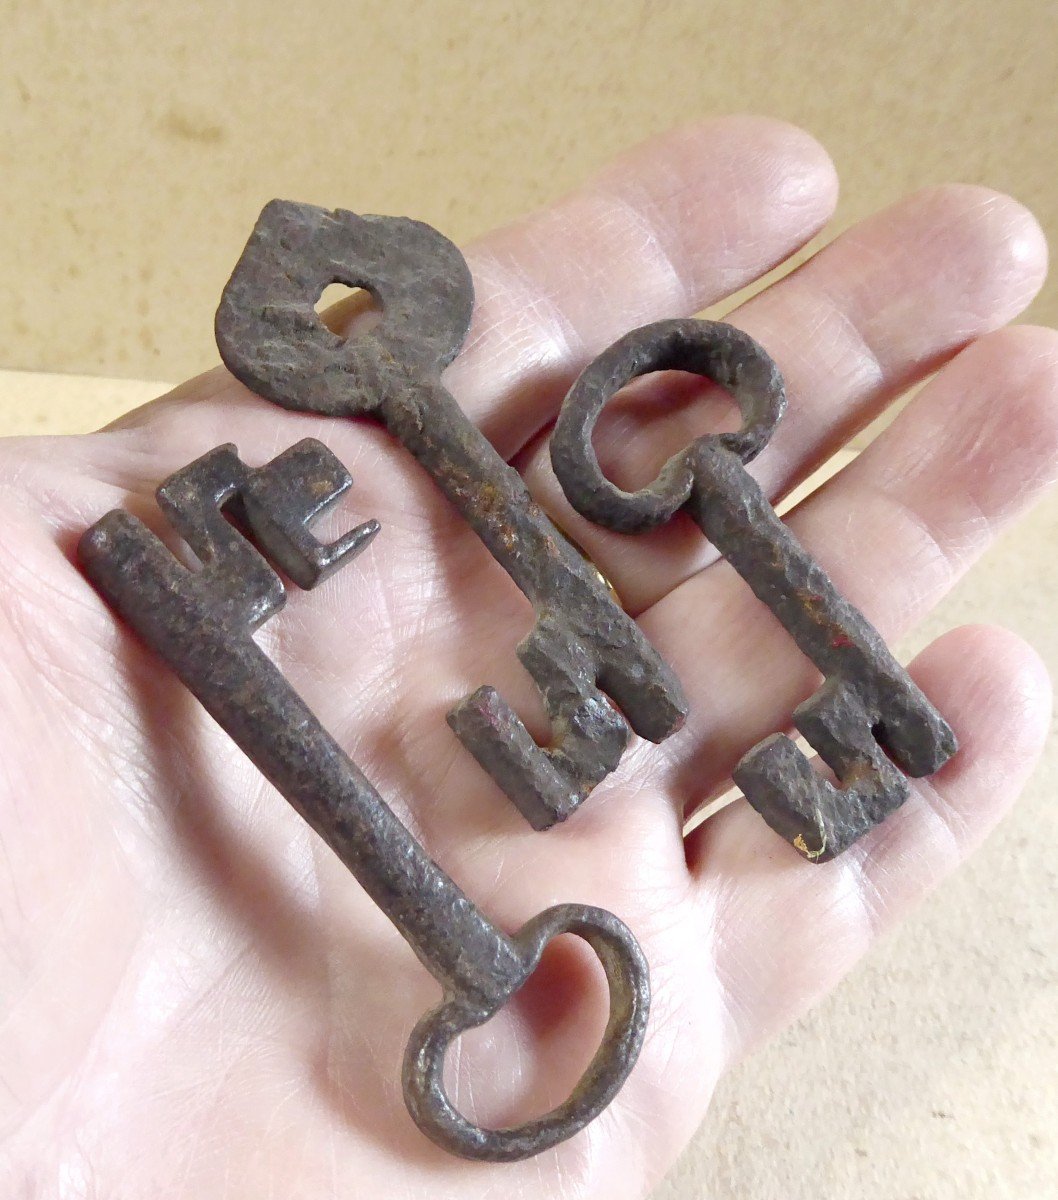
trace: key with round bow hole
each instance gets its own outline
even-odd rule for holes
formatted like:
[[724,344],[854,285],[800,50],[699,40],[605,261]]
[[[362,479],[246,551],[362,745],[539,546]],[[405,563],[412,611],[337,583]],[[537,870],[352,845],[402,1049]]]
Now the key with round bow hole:
[[[775,734],[749,751],[736,767],[732,778],[763,817],[808,859],[822,862],[840,853],[907,799],[910,790],[904,774],[921,777],[939,769],[956,751],[955,735],[859,611],[842,598],[824,571],[798,542],[744,466],[764,448],[785,408],[784,384],[777,367],[757,343],[730,325],[696,320],[670,320],[642,327],[619,339],[584,371],[566,398],[550,444],[553,468],[570,504],[585,517],[608,528],[629,533],[656,528],[684,508],[825,677],[822,688],[794,712],[794,724],[838,778],[838,788],[821,776],[787,735]],[[697,374],[717,383],[736,399],[744,421],[740,431],[700,437],[666,463],[653,484],[632,494],[618,488],[602,474],[591,440],[595,423],[607,400],[636,377],[665,369]]]
[[[440,373],[459,351],[469,324],[474,296],[469,271],[459,249],[431,227],[405,218],[366,216],[276,200],[266,205],[222,296],[216,319],[217,344],[225,364],[249,389],[287,408],[337,416],[371,415],[380,420],[426,470],[534,607],[536,622],[517,654],[537,685],[556,735],[553,745],[541,748],[496,689],[482,686],[448,715],[453,731],[536,829],[543,829],[569,816],[596,784],[617,767],[628,740],[628,724],[642,737],[658,742],[682,727],[687,708],[678,681],[613,597],[601,576],[566,540],[530,496],[523,481],[468,418],[440,381]],[[322,325],[314,306],[325,287],[334,282],[367,290],[382,307],[379,324],[343,339]]]
[[[418,1022],[409,1040],[403,1067],[404,1096],[410,1113],[425,1134],[455,1155],[506,1162],[537,1153],[577,1133],[610,1102],[633,1067],[642,1044],[649,1005],[649,977],[641,950],[625,924],[606,911],[581,904],[562,904],[543,911],[512,936],[498,930],[430,858],[254,640],[251,634],[283,605],[286,591],[268,558],[301,588],[311,588],[362,550],[378,531],[378,522],[367,522],[331,544],[322,544],[308,531],[309,522],[352,484],[342,465],[320,443],[306,439],[260,469],[247,468],[231,445],[219,447],[167,479],[158,490],[159,505],[202,563],[200,570],[186,568],[136,517],[115,509],[86,531],[79,545],[80,565],[97,590],[148,646],[164,659],[226,732],[345,864],[443,987],[443,1001]],[[482,1129],[457,1111],[447,1095],[442,1076],[446,1052],[453,1039],[497,1013],[533,973],[549,940],[569,932],[589,942],[602,964],[609,985],[610,1014],[601,1045],[570,1097],[553,1111],[515,1128]]]

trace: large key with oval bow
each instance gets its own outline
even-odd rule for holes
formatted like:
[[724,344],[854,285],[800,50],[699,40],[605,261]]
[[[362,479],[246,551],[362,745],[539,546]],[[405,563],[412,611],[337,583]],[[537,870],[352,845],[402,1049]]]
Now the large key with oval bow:
[[[682,727],[687,708],[677,679],[612,597],[604,580],[561,534],[531,498],[521,477],[501,457],[441,384],[440,373],[460,349],[469,324],[474,296],[469,271],[459,250],[433,228],[409,219],[356,214],[275,200],[265,207],[221,299],[216,320],[217,345],[228,368],[253,391],[287,408],[329,415],[377,417],[422,465],[532,604],[537,621],[517,653],[536,683],[557,736],[551,746],[541,748],[495,688],[482,686],[448,715],[458,737],[537,829],[564,819],[619,762],[629,737],[626,720],[639,735],[658,742]],[[341,338],[322,325],[313,306],[331,282],[367,290],[381,305],[381,320],[373,329]]]
[[[403,1067],[404,1098],[415,1121],[430,1138],[453,1153],[478,1160],[509,1161],[537,1153],[577,1133],[611,1101],[636,1061],[643,1039],[649,1005],[648,972],[642,953],[627,926],[607,911],[580,904],[562,904],[543,911],[512,936],[499,931],[429,857],[251,636],[284,603],[285,589],[268,558],[300,587],[311,588],[362,550],[379,529],[370,521],[328,545],[311,535],[307,525],[352,483],[344,468],[320,443],[306,439],[261,469],[247,468],[231,445],[219,447],[166,480],[157,492],[161,508],[201,561],[201,570],[187,569],[135,516],[115,510],[102,517],[81,539],[78,557],[87,576],[112,607],[176,673],[208,711],[358,879],[443,987],[444,1000],[418,1022],[409,1040]],[[443,1069],[447,1046],[466,1029],[482,1024],[502,1008],[533,972],[549,940],[568,932],[589,942],[601,961],[610,989],[610,1014],[601,1045],[571,1096],[553,1111],[518,1127],[482,1129],[457,1111],[444,1090]]]
[[[821,776],[788,736],[776,733],[753,748],[738,764],[732,776],[753,806],[808,859],[822,862],[840,853],[907,799],[907,776],[924,776],[937,770],[957,750],[953,731],[906,673],[862,614],[846,601],[776,513],[745,465],[764,448],[785,408],[784,384],[777,368],[757,342],[727,324],[676,319],[645,326],[618,340],[586,369],[566,397],[551,443],[552,465],[569,501],[584,517],[613,530],[632,533],[656,528],[684,508],[825,677],[821,689],[794,711],[794,725],[837,776],[839,787]],[[617,488],[601,471],[591,440],[596,419],[607,401],[634,378],[663,369],[701,374],[726,389],[739,404],[743,419],[740,431],[700,437],[665,464],[653,484],[632,494]]]

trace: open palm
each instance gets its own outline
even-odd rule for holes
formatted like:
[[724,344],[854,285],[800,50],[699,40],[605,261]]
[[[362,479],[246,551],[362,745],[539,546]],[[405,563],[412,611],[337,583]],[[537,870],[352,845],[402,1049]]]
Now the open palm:
[[[681,130],[642,148],[554,207],[490,237],[469,252],[478,300],[471,335],[445,380],[461,404],[610,579],[683,683],[692,709],[687,728],[660,748],[639,744],[567,825],[534,834],[450,733],[443,713],[482,682],[495,683],[545,738],[539,702],[513,651],[532,619],[525,601],[408,455],[375,425],[281,412],[216,369],[98,435],[0,443],[0,1182],[9,1197],[325,1197],[644,1196],[702,1119],[719,1073],[832,987],[874,939],[987,834],[1032,770],[1048,717],[1049,683],[1033,651],[1002,630],[961,629],[937,641],[912,665],[913,676],[956,729],[961,752],[892,818],[836,862],[808,865],[739,800],[684,837],[684,815],[721,788],[740,754],[788,718],[817,680],[788,637],[688,521],[633,540],[588,526],[565,505],[547,463],[547,432],[570,380],[595,353],[634,324],[699,311],[747,285],[803,245],[832,215],[834,168],[808,135],[777,122],[734,117]],[[72,565],[79,533],[109,508],[126,507],[161,531],[152,489],[168,474],[226,440],[257,466],[306,435],[324,440],[354,475],[340,525],[378,517],[383,533],[361,557],[311,594],[296,593],[259,637],[290,679],[427,849],[494,920],[512,930],[550,904],[577,900],[611,909],[632,927],[651,965],[654,1002],[643,1057],[613,1106],[573,1141],[518,1165],[467,1164],[436,1149],[416,1131],[400,1100],[399,1065],[412,1024],[437,1000],[437,986],[353,880],[162,667],[115,620]],[[790,412],[753,470],[777,500],[911,385],[943,368],[869,450],[792,512],[790,522],[847,595],[890,638],[909,629],[1053,476],[1058,455],[1058,335],[1043,329],[1000,330],[1035,294],[1046,256],[1037,224],[1015,201],[975,187],[920,192],[856,227],[731,315],[775,357],[787,378]],[[606,992],[590,952],[567,938],[556,945],[515,1005],[452,1053],[454,1100],[482,1124],[507,1123],[562,1100],[592,1052],[605,1020]],[[658,377],[603,422],[595,444],[614,479],[637,485],[692,436],[731,418],[722,396],[682,378]]]

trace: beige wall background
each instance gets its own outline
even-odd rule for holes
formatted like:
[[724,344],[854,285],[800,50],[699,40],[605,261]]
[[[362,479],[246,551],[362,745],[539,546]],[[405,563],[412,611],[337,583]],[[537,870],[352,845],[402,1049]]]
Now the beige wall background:
[[[357,210],[414,215],[461,240],[553,197],[628,144],[688,117],[736,109],[764,111],[801,123],[826,143],[844,179],[839,227],[911,188],[948,179],[985,182],[1012,192],[1058,230],[1055,135],[1058,124],[1058,6],[1051,0],[843,0],[726,0],[443,0],[426,4],[389,0],[227,0],[145,4],[140,0],[3,0],[0,154],[6,212],[0,227],[0,260],[9,307],[0,328],[0,366],[177,380],[214,362],[211,318],[220,290],[263,202],[278,195]],[[1053,283],[1036,305],[1036,319],[1058,321],[1058,291]]]
[[[438,0],[342,0],[143,4],[117,0],[65,3],[0,0],[0,170],[6,204],[0,231],[0,270],[7,307],[0,322],[0,368],[174,381],[213,364],[212,315],[222,286],[263,202],[276,195],[426,219],[460,241],[555,196],[628,144],[686,118],[736,109],[768,112],[804,124],[835,156],[845,187],[834,232],[907,190],[948,179],[987,183],[1018,195],[1058,237],[1058,5],[1047,0],[814,2],[678,0]],[[982,855],[812,1015],[724,1082],[711,1116],[656,1200],[956,1200],[1052,1200],[1058,1193],[1058,875],[1056,871],[1058,746],[1053,746],[1024,803]],[[1058,503],[1015,530],[962,586],[907,651],[956,621],[999,620],[1027,635],[1057,668]],[[0,374],[0,432],[88,429],[157,390],[150,385]],[[1050,283],[1029,318],[1058,323],[1058,287]]]

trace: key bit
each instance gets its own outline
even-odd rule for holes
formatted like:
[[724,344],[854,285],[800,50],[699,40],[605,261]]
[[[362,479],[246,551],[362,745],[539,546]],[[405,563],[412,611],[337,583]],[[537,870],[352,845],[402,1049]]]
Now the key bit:
[[[628,740],[628,724],[642,737],[658,742],[682,727],[687,708],[678,681],[610,593],[605,582],[560,533],[530,496],[519,474],[503,460],[439,381],[442,369],[457,355],[467,332],[474,298],[469,270],[457,247],[429,226],[404,218],[368,216],[275,200],[265,207],[223,294],[216,318],[217,344],[226,366],[251,390],[287,408],[335,416],[374,416],[418,460],[532,604],[537,622],[516,653],[540,690],[555,736],[550,747],[540,746],[495,688],[482,686],[448,715],[457,736],[536,829],[564,820],[619,762]],[[321,324],[313,305],[331,282],[368,290],[381,307],[381,319],[371,330],[341,338]]]
[[[231,445],[220,446],[167,479],[158,490],[159,505],[202,563],[197,571],[184,566],[139,520],[120,510],[109,512],[85,533],[79,545],[79,563],[98,591],[144,642],[169,665],[220,725],[350,870],[443,987],[443,1000],[417,1022],[406,1051],[402,1077],[406,1105],[421,1130],[444,1149],[468,1158],[505,1162],[531,1156],[574,1135],[607,1106],[628,1076],[642,1046],[650,999],[647,965],[631,931],[611,913],[579,903],[549,907],[511,936],[498,929],[429,857],[251,636],[254,630],[282,607],[286,591],[269,558],[297,585],[309,589],[362,551],[378,531],[378,522],[368,521],[332,543],[319,543],[308,524],[352,484],[342,465],[318,441],[304,440],[259,470],[244,465]],[[496,1014],[532,975],[548,942],[566,932],[587,940],[601,961],[610,989],[610,1014],[600,1047],[568,1100],[550,1112],[515,1128],[481,1128],[457,1111],[444,1090],[445,1053],[454,1038]]]
[[[632,533],[656,528],[684,508],[762,602],[767,605],[826,679],[821,689],[793,712],[793,723],[840,780],[837,788],[819,774],[787,735],[776,734],[752,748],[737,765],[732,778],[767,822],[808,858],[821,863],[841,853],[908,798],[907,776],[920,777],[938,770],[957,750],[955,735],[860,612],[848,603],[774,510],[745,466],[765,447],[786,406],[784,384],[777,367],[757,343],[730,325],[696,320],[668,320],[638,328],[617,341],[586,368],[565,399],[551,442],[552,467],[569,501],[583,516],[610,529]],[[601,470],[590,438],[605,402],[635,378],[663,369],[696,373],[724,387],[738,404],[744,421],[738,432],[702,436],[668,460],[652,485],[630,494],[615,486]]]

